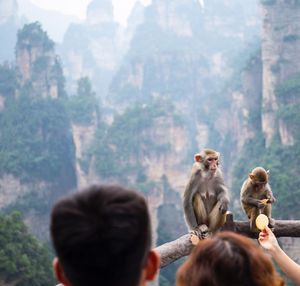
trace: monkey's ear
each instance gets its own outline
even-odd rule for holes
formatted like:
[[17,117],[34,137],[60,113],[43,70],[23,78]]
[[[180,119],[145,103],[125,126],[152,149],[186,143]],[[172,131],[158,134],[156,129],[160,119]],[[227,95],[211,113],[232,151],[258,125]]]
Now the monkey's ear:
[[202,160],[202,155],[201,157],[200,153],[196,153],[194,156],[194,160],[197,162],[201,162]]
[[255,179],[255,175],[251,173],[249,173],[249,177],[252,181],[253,180]]

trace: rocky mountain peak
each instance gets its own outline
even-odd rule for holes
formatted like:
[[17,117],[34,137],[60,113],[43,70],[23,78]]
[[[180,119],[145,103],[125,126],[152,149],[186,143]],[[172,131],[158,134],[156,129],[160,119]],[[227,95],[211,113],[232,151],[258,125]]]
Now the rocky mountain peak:
[[170,30],[175,33],[179,36],[190,37],[193,35],[191,19],[188,15],[188,12],[194,11],[202,8],[200,3],[194,0],[190,0],[186,1],[180,0],[171,1],[165,0],[161,1],[157,0],[152,0],[152,7],[154,14],[154,18],[161,28],[163,30]]
[[143,4],[139,1],[137,1],[134,6],[129,16],[128,21],[128,27],[131,28],[131,27],[135,27],[143,22],[144,18],[144,12],[145,8]]
[[18,7],[16,0],[0,0],[0,24],[2,24],[12,17],[14,17],[17,15]]
[[23,29],[18,32],[18,37],[16,47],[16,55],[17,77],[20,88],[27,86],[31,89],[33,95],[56,98],[63,93],[64,86],[63,88],[62,70],[58,59],[54,50],[54,42],[50,39],[45,31],[43,31],[41,25],[37,22],[24,25]]
[[[268,146],[278,131],[281,141],[285,145],[292,145],[294,140],[291,132],[283,122],[276,120],[276,114],[282,105],[279,92],[281,90],[288,90],[292,82],[297,80],[300,67],[300,61],[298,56],[300,51],[300,44],[299,40],[300,36],[300,25],[298,20],[300,16],[300,5],[299,1],[261,1],[264,18],[263,26],[262,59],[264,67],[263,72],[263,109],[264,111],[262,115],[263,130]],[[288,95],[285,99],[288,100]]]
[[113,5],[111,0],[94,0],[88,5],[87,12],[87,16],[86,20],[88,24],[93,25],[97,25],[103,23],[112,22],[114,21],[113,14]]

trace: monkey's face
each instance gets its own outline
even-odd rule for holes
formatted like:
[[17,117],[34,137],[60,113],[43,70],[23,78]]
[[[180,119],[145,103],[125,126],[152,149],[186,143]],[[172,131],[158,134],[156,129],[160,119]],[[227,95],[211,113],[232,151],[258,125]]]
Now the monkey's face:
[[252,183],[256,188],[260,189],[264,189],[266,185],[268,182],[268,172],[263,169],[262,167],[258,167],[254,169],[253,169],[251,173],[249,175],[250,178]]
[[255,181],[256,180],[252,181],[252,184],[258,189],[264,191],[266,186],[267,182]]
[[213,173],[215,173],[218,168],[219,162],[218,156],[208,156],[205,161],[205,166],[207,170]]

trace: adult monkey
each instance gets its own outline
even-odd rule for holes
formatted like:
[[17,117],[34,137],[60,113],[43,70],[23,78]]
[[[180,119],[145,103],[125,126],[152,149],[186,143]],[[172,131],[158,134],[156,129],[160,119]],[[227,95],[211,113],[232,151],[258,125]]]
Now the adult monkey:
[[269,221],[269,227],[272,228],[274,227],[274,221],[271,217],[272,205],[276,200],[273,194],[270,186],[268,182],[268,177],[269,171],[267,171],[262,167],[255,167],[251,172],[248,177],[244,182],[241,189],[240,196],[240,200],[243,208],[250,221],[250,229],[254,232],[258,232],[255,221],[258,215],[262,213],[268,217]]
[[226,222],[226,213],[229,201],[228,196],[228,191],[225,185],[222,173],[219,167],[219,160],[220,154],[214,150],[210,149],[205,149],[194,155],[195,162],[192,168],[191,176],[184,193],[183,200],[185,219],[190,231],[203,238],[210,232],[214,233],[218,229]]

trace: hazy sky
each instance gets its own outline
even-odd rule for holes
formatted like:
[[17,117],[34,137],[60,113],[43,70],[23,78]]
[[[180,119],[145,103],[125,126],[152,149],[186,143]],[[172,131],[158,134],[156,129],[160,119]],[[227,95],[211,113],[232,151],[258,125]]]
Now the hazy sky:
[[[71,15],[75,15],[82,19],[85,18],[86,10],[87,5],[93,0],[31,0],[31,2],[40,7],[45,9],[49,9],[59,11],[65,14]],[[114,15],[116,20],[122,24],[125,25],[128,16],[134,4],[138,0],[112,0],[114,7]],[[152,1],[150,0],[139,0],[147,6]]]

